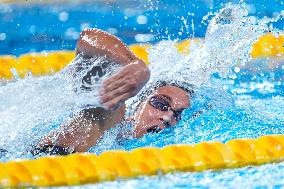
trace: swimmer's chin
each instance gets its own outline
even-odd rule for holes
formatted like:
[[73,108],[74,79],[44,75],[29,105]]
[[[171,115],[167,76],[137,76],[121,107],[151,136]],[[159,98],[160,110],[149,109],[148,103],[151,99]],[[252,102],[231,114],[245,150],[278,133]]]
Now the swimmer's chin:
[[143,128],[143,130],[138,130],[137,127],[134,131],[134,137],[136,138],[140,138],[144,136],[146,134],[153,133],[151,134],[155,133],[159,133],[164,129],[159,125],[153,125],[151,126],[146,127],[148,128]]
[[151,127],[146,130],[147,133],[159,133],[163,130],[159,125],[155,125]]

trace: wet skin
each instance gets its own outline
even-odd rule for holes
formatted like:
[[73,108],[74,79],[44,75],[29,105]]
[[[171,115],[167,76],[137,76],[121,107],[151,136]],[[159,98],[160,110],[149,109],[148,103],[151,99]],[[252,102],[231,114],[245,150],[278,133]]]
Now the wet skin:
[[176,111],[184,110],[190,106],[190,102],[189,95],[185,91],[180,88],[173,86],[167,85],[169,86],[164,86],[157,89],[145,102],[141,103],[137,111],[134,116],[135,125],[134,132],[136,137],[141,137],[148,132],[159,131],[168,127],[176,125],[177,121],[172,110],[164,111],[157,109],[150,104],[149,101],[151,98],[151,96],[157,96],[162,98],[167,101],[172,109]]
[[[86,58],[102,56],[123,66],[118,72],[104,81],[100,91],[101,97],[101,103],[104,108],[95,108],[83,110],[64,122],[59,129],[52,132],[41,140],[38,146],[40,148],[49,145],[54,145],[66,148],[71,148],[75,152],[85,152],[91,147],[97,144],[97,142],[104,134],[104,132],[114,127],[124,119],[125,109],[125,101],[130,98],[136,95],[149,79],[150,75],[150,71],[147,66],[142,60],[135,56],[125,44],[116,37],[106,32],[96,29],[89,29],[82,32],[77,44],[76,53],[81,55]],[[163,98],[169,104],[170,108],[166,110],[162,111],[149,104],[150,96],[145,102],[141,103],[133,118],[135,123],[134,130],[135,137],[140,137],[150,131],[158,131],[170,126],[177,124],[177,120],[175,119],[174,112],[184,109],[190,106],[189,97],[185,91],[177,87],[168,85],[159,88],[151,95]]]

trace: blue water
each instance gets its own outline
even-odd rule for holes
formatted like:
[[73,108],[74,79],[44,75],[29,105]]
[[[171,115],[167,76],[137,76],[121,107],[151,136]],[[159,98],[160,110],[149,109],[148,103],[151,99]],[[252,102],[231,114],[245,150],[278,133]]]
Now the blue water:
[[[229,2],[236,3],[240,1],[230,0],[232,1],[222,0],[215,1],[207,0],[191,0],[187,1],[183,0],[143,1],[131,0],[125,1],[116,1],[107,3],[99,2],[94,3],[90,2],[69,4],[54,3],[45,5],[33,4],[27,2],[20,5],[12,5],[0,4],[0,40],[0,54],[7,54],[18,55],[32,51],[54,50],[67,49],[73,50],[80,31],[86,27],[95,27],[113,32],[127,44],[137,43],[137,34],[149,34],[154,35],[145,42],[156,42],[165,39],[183,39],[191,37],[204,37],[208,21],[202,22],[202,18],[209,13],[214,13]],[[284,9],[283,1],[278,0],[274,1],[258,1],[249,0],[245,1],[250,8],[250,15],[261,18],[265,16],[272,17],[278,12]],[[284,21],[281,20],[273,25],[276,28],[283,30]],[[147,17],[147,22],[137,22],[138,17],[142,15]],[[187,21],[188,27],[181,20],[183,17]]]
[[[140,42],[149,42],[154,43],[165,39],[180,40],[192,37],[204,37],[207,26],[209,20],[202,21],[203,17],[210,12],[214,13],[225,5],[228,1],[184,1],[180,0],[176,1],[165,0],[161,1],[140,1],[123,1],[104,3],[52,4],[43,5],[26,3],[20,5],[0,4],[0,54],[6,54],[19,55],[23,53],[65,49],[73,50],[80,31],[86,27],[97,27],[113,33],[128,44]],[[137,147],[150,146],[162,147],[171,144],[183,143],[188,144],[211,140],[225,142],[234,138],[258,137],[267,134],[284,134],[284,90],[283,66],[284,59],[278,58],[279,66],[269,66],[274,59],[256,59],[246,67],[239,66],[233,66],[231,75],[225,79],[216,74],[211,77],[212,87],[207,86],[198,90],[192,102],[193,107],[184,112],[182,121],[176,126],[165,130],[158,134],[148,134],[139,139],[131,139],[114,142],[114,137],[107,137],[97,146],[89,150],[96,153],[112,149],[121,149],[130,150]],[[257,167],[249,167],[216,171],[208,171],[197,173],[175,173],[171,174],[117,181],[85,186],[87,188],[197,188],[284,188],[284,182],[283,163],[265,165]],[[244,1],[249,8],[249,15],[261,18],[265,16],[273,17],[284,8],[283,1]],[[63,115],[59,115],[53,123],[48,123],[49,130],[57,127],[63,120]],[[283,19],[273,24],[273,28],[283,30],[284,21]],[[201,115],[193,119],[191,115],[200,110],[204,111]],[[234,3],[240,3],[236,1],[229,1]],[[185,25],[183,18],[187,21]]]

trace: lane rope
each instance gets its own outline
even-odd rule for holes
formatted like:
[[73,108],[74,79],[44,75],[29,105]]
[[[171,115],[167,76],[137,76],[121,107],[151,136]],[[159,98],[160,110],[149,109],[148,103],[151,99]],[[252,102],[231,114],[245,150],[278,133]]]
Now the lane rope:
[[[0,79],[10,80],[16,78],[23,78],[30,74],[34,76],[51,75],[59,71],[69,64],[75,56],[75,53],[72,51],[53,51],[55,52],[41,53],[31,53],[22,55],[18,58],[13,56],[6,55],[4,56],[0,56]],[[260,37],[258,41],[252,46],[252,50],[251,55],[253,58],[272,57],[279,57],[284,55],[284,35],[275,36],[271,33],[267,33],[266,35]],[[154,45],[148,44],[135,44],[129,46],[130,48],[136,55],[147,63],[149,63],[148,58],[148,54],[147,49],[151,48]],[[182,54],[186,54],[190,53],[189,47],[192,42],[198,43],[204,39],[199,38],[194,39],[188,39],[180,42],[176,44],[177,51]]]
[[[0,162],[0,187],[46,186],[75,185],[113,180],[120,178],[130,178],[145,175],[154,175],[158,173],[166,173],[176,171],[200,171],[210,169],[218,169],[242,167],[248,165],[259,165],[265,163],[282,161],[284,157],[284,135],[268,135],[253,139],[237,139],[231,140],[224,144],[219,142],[204,142],[193,145],[173,145],[162,148],[140,148],[130,151],[107,151],[97,156],[93,154],[74,154],[67,156],[54,156],[44,157],[34,160],[14,160],[6,163]],[[30,74],[34,76],[49,75],[56,73],[67,65],[75,56],[74,51],[54,51],[56,52],[29,54],[22,55],[18,58],[11,56],[0,56],[0,79],[10,80],[19,77],[23,78]],[[269,33],[260,38],[258,42],[253,45],[252,56],[254,58],[282,56],[284,53],[284,35],[276,37]],[[130,48],[138,57],[148,62],[148,56],[147,51],[152,45],[148,44],[144,45],[131,45]],[[187,50],[192,40],[185,40],[177,44],[177,51],[184,54],[191,53]]]
[[211,169],[235,168],[250,165],[259,165],[270,162],[279,162],[283,160],[284,156],[284,135],[268,135],[253,139],[234,139],[225,143],[217,142],[203,142],[192,145],[181,144],[177,145],[172,145],[161,148],[148,147],[135,149],[131,151],[120,151],[122,150],[106,151],[99,155],[85,153],[81,154],[74,154],[66,156],[53,156],[43,157],[33,160],[15,160],[4,163],[0,163],[0,187],[18,187],[35,186],[33,187],[48,186],[79,185],[89,183],[96,183],[104,181],[109,181],[117,179],[125,179],[139,176],[163,174],[175,171],[199,171]]

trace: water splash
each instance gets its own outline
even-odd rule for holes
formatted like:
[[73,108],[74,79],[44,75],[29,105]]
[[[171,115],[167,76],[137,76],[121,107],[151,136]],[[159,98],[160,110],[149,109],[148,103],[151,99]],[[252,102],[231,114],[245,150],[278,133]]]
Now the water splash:
[[[257,114],[235,108],[231,97],[224,92],[221,81],[216,82],[211,79],[212,74],[217,73],[223,77],[229,78],[232,66],[239,64],[244,64],[251,59],[249,55],[253,43],[265,32],[271,30],[267,25],[276,20],[266,18],[253,22],[248,15],[244,5],[229,5],[216,14],[209,23],[204,42],[192,43],[190,47],[190,54],[186,55],[179,54],[172,41],[163,41],[151,48],[149,52],[150,69],[152,73],[149,84],[159,80],[181,81],[196,86],[195,106],[191,110],[197,110],[210,104],[215,108],[207,109],[207,112],[195,119],[186,116],[194,112],[185,112],[185,120],[178,126],[165,131],[160,135],[147,135],[133,143],[133,141],[123,147],[129,149],[134,147],[146,145],[164,145],[184,142],[189,143],[217,139],[225,141],[231,137],[240,136],[254,136],[254,127],[258,129],[259,133],[263,133],[263,129],[268,129],[273,124]],[[87,75],[92,68],[91,64],[103,66],[104,59],[93,59],[88,62],[81,57],[77,57],[70,66],[58,74],[52,76],[35,78],[29,77],[0,87],[0,112],[1,122],[0,131],[1,135],[0,148],[4,148],[10,151],[12,159],[25,153],[29,147],[42,137],[46,132],[59,124],[66,117],[88,105],[99,106],[96,90],[100,87],[101,79],[93,78],[82,83],[83,76]],[[103,150],[122,147],[114,142],[115,136],[100,145]],[[261,128],[256,126],[263,122],[267,126]],[[110,131],[108,136],[114,136],[115,132]],[[272,133],[281,132],[276,128]]]
[[[276,20],[265,18],[254,21],[248,16],[248,12],[245,5],[229,5],[217,12],[209,23],[204,42],[193,42],[190,47],[190,53],[187,55],[180,54],[175,46],[175,41],[163,41],[152,47],[149,51],[149,58],[151,73],[151,77],[149,82],[144,88],[148,88],[154,85],[158,80],[168,81],[169,83],[182,81],[183,82],[195,86],[195,95],[192,101],[193,107],[185,112],[183,121],[175,127],[167,129],[158,134],[148,134],[139,139],[131,139],[119,145],[116,141],[115,131],[110,131],[100,145],[92,149],[93,152],[100,153],[101,151],[113,149],[131,149],[144,146],[156,146],[160,147],[175,143],[193,143],[211,140],[226,141],[233,138],[240,137],[256,137],[266,134],[284,133],[284,130],[279,126],[282,124],[281,120],[277,120],[274,116],[268,117],[256,108],[249,106],[243,106],[242,103],[235,103],[235,97],[227,93],[223,88],[224,82],[220,79],[212,78],[212,74],[217,74],[225,79],[232,80],[232,68],[236,65],[243,65],[247,63],[252,59],[250,55],[252,45],[256,42],[259,37],[271,29],[268,24]],[[131,99],[128,102],[129,109],[135,109],[138,104],[139,95],[144,95],[143,90],[138,96]],[[200,115],[192,117],[192,116],[201,111]],[[254,99],[247,99],[247,103]],[[133,111],[128,114],[132,115]]]
[[101,68],[106,61],[102,58],[94,58],[87,60],[78,55],[69,66],[59,73],[53,76],[37,77],[28,77],[22,80],[8,83],[0,88],[0,116],[1,120],[0,129],[1,136],[0,141],[0,148],[7,149],[14,158],[18,155],[25,154],[28,150],[50,130],[59,125],[65,118],[87,106],[100,106],[98,99],[98,89],[100,88],[102,80],[110,76],[114,70],[119,68],[116,66],[112,66],[112,69],[107,68],[95,71],[104,71],[108,73],[101,78],[95,75],[88,78],[90,80],[83,80],[89,72],[94,73],[94,66]]
[[[232,66],[239,64],[244,64],[251,60],[250,53],[252,45],[267,29],[267,21],[260,21],[257,23],[250,21],[246,7],[239,5],[228,5],[216,14],[209,23],[205,37],[205,41],[196,42],[192,41],[190,47],[190,53],[186,55],[180,54],[175,46],[175,41],[162,41],[149,49],[149,58],[151,73],[151,77],[145,89],[149,88],[158,81],[161,80],[168,81],[169,83],[180,82],[195,86],[195,90],[202,86],[206,86],[210,85],[212,74],[216,73],[225,78],[229,78],[230,76]],[[128,103],[131,108],[138,100],[133,98]],[[138,97],[142,95],[144,91],[142,90]],[[222,88],[221,84],[219,87]]]
[[213,73],[217,73],[223,77],[228,77],[233,66],[237,64],[245,64],[251,60],[250,54],[252,45],[263,34],[268,31],[267,23],[269,19],[261,20],[257,23],[253,22],[248,15],[248,11],[240,5],[229,5],[225,8],[220,10],[209,23],[205,37],[205,41],[197,43],[193,42],[190,48],[190,53],[187,55],[181,55],[174,46],[174,42],[168,41],[161,42],[150,50],[149,60],[150,60],[152,72],[152,81],[157,80],[157,78],[166,77],[169,79],[184,80],[198,87],[204,84],[208,84],[209,79]]

